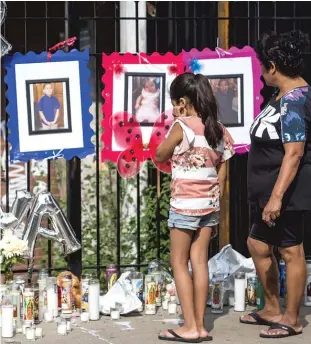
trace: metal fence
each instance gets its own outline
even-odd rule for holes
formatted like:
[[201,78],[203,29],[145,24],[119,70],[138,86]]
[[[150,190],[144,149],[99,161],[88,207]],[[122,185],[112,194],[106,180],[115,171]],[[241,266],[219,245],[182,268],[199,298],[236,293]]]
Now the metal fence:
[[[134,246],[134,251],[129,245],[122,247],[123,230],[121,220],[124,209],[122,204],[124,188],[127,187],[116,173],[111,177],[109,187],[114,188],[116,199],[107,199],[107,184],[103,184],[101,174],[107,172],[100,161],[100,123],[102,115],[100,108],[102,84],[100,80],[103,72],[101,65],[102,52],[109,53],[120,50],[120,21],[136,20],[136,32],[132,34],[138,48],[138,22],[143,19],[147,24],[147,53],[156,51],[163,53],[170,51],[176,53],[193,48],[202,49],[206,47],[214,49],[217,41],[219,20],[229,20],[229,45],[240,47],[247,45],[254,45],[260,34],[267,30],[287,31],[296,28],[311,33],[311,2],[272,1],[240,2],[230,1],[229,17],[218,17],[218,2],[199,2],[195,1],[183,2],[147,2],[146,17],[138,17],[138,5],[136,1],[136,15],[131,18],[120,17],[120,3],[111,1],[53,2],[11,1],[7,3],[8,11],[7,18],[1,29],[2,33],[13,46],[13,52],[25,53],[31,50],[39,53],[67,37],[78,36],[77,49],[90,48],[91,56],[93,110],[96,135],[96,154],[88,160],[94,176],[85,173],[86,168],[78,158],[68,162],[46,162],[45,166],[30,162],[26,164],[8,164],[9,144],[6,139],[8,134],[5,128],[5,136],[2,140],[2,153],[1,196],[7,210],[17,188],[26,188],[32,191],[46,188],[54,193],[67,211],[68,217],[79,239],[85,242],[90,230],[93,234],[90,264],[84,257],[86,253],[86,243],[81,251],[70,256],[67,262],[71,270],[79,276],[81,270],[95,269],[99,275],[104,267],[109,263],[116,263],[120,266],[134,265],[141,267],[147,265],[146,256],[141,254],[145,242],[152,239],[155,243],[154,258],[162,258],[163,233],[161,227],[163,223],[160,206],[160,199],[155,200],[155,232],[150,233],[154,238],[146,238],[146,233],[141,232],[142,190],[142,182],[146,185],[155,185],[155,172],[150,168],[145,176],[138,176],[130,186],[135,190],[130,203],[136,214],[134,224],[125,224],[133,229],[127,229],[127,241]],[[251,212],[246,200],[246,171],[247,155],[233,157],[230,163],[230,241],[235,249],[247,256],[246,240],[251,222]],[[63,261],[57,261],[53,258],[54,244],[50,242],[43,249],[41,257],[50,270],[61,270],[67,264]],[[105,201],[110,201],[115,212],[103,221],[102,208]],[[5,86],[2,76],[1,92],[2,96],[1,117],[2,121],[7,121],[5,110]],[[306,79],[311,83],[311,61],[310,54],[306,54]],[[311,234],[306,230],[305,238],[307,255],[311,255]],[[113,244],[104,241],[112,234],[104,228],[107,224],[113,229]],[[262,92],[266,103],[271,94],[271,90],[265,87]],[[93,211],[90,219],[83,218],[82,214],[90,209]],[[92,188],[91,195],[84,193],[85,185],[89,179],[88,187]],[[218,250],[218,244],[215,240],[212,245],[212,254]],[[126,252],[131,252],[130,259],[123,259]],[[306,229],[311,221],[310,216],[306,221]],[[87,227],[85,222],[92,220]]]

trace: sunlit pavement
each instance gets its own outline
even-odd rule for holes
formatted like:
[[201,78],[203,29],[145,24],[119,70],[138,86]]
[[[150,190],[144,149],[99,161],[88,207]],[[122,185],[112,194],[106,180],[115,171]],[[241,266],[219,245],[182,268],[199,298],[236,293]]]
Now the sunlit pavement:
[[[59,343],[82,344],[88,343],[124,344],[145,344],[162,343],[158,340],[157,336],[160,331],[169,328],[175,328],[180,320],[180,315],[173,316],[169,316],[166,311],[160,309],[156,316],[150,316],[144,315],[123,317],[118,321],[113,321],[107,316],[102,316],[100,320],[96,322],[82,323],[77,320],[73,323],[73,331],[67,336],[58,336],[56,333],[56,323],[43,324],[37,325],[43,328],[45,334],[44,338],[36,340],[38,344],[42,343],[61,344]],[[223,314],[217,315],[211,314],[210,308],[207,308],[206,315],[206,322],[207,326],[214,338],[213,343],[217,344],[230,343],[257,344],[267,343],[272,340],[264,339],[259,337],[260,330],[266,328],[262,326],[244,325],[239,323],[239,318],[243,313],[234,312],[232,308],[225,307]],[[281,339],[273,340],[273,343],[302,343],[311,344],[311,307],[302,307],[301,312],[302,322],[305,327],[302,335]],[[23,335],[18,335],[11,339],[2,339],[1,343],[12,342],[28,343]],[[252,311],[251,307],[246,311]]]

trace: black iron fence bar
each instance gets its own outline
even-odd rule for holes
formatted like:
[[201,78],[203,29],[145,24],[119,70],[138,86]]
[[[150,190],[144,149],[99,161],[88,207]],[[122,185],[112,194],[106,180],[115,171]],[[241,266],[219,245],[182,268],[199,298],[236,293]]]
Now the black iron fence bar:
[[[124,264],[118,265],[116,266],[120,269],[133,268],[141,269],[139,268],[144,268],[148,267],[148,264],[146,263],[142,264]],[[94,265],[96,266],[83,266],[83,270],[95,270],[99,269],[101,270],[105,270],[109,264],[105,265],[101,265],[101,266]],[[61,267],[50,267],[46,269],[51,272],[56,271],[64,271],[68,269],[68,266],[65,266]],[[21,269],[17,271],[15,271],[21,274],[27,273],[29,271],[25,269]],[[40,269],[35,269],[34,267],[33,272],[36,273],[40,271]]]
[[117,212],[116,216],[117,216],[116,220],[117,226],[117,265],[119,266],[121,262],[121,211],[120,207],[121,191],[121,178],[119,175],[119,173],[117,173]]
[[[75,157],[69,161],[66,161],[67,191],[66,189],[67,197],[67,213],[68,219],[72,226],[78,241],[82,243],[82,225],[81,212],[82,208],[81,189],[81,159]],[[78,35],[79,31],[78,23],[76,14],[72,6],[74,6],[74,2],[70,2],[66,1],[64,4],[65,8],[64,35],[64,39],[68,39],[72,35]],[[68,267],[72,273],[79,277],[80,277],[82,269],[82,250],[78,250],[67,257]],[[80,48],[78,40],[77,49]]]
[[141,224],[140,219],[141,213],[140,209],[141,205],[140,198],[141,197],[140,192],[140,174],[138,174],[136,180],[136,189],[137,209],[137,223],[136,230],[137,232],[136,237],[137,257],[136,261],[139,266],[141,259],[140,253],[141,247],[140,239],[141,233]]
[[[251,41],[250,34],[250,20],[248,20],[248,35],[247,40],[249,46]],[[247,7],[247,12],[249,18],[250,16],[250,4],[248,0]]]
[[274,12],[273,16],[274,24],[274,31],[278,30],[277,29],[277,19],[276,21],[277,17],[276,15],[277,11],[277,5],[275,0],[273,3],[273,8]]
[[[101,262],[100,247],[101,249],[100,240],[100,163],[101,165],[100,156],[100,133],[99,129],[101,112],[98,105],[100,97],[99,78],[99,73],[97,60],[95,60],[95,87],[96,91],[95,96],[96,101],[95,108],[95,132],[96,142],[95,146],[96,168],[96,180],[95,184],[96,190],[96,238],[97,242],[96,249],[96,262],[97,266],[101,266]],[[98,41],[97,40],[97,29],[96,31],[97,22],[93,21],[94,28],[93,32],[94,36],[94,42]],[[93,5],[93,9],[94,17],[96,14],[96,1]],[[100,278],[100,270],[101,269],[97,268],[97,277]]]
[[[296,17],[296,2],[293,2],[293,17]],[[296,27],[296,22],[294,19],[293,24],[293,28],[295,31]]]
[[[136,177],[136,197],[137,201],[136,222],[136,245],[137,253],[136,260],[137,264],[140,264],[140,249],[141,249],[140,245],[141,225],[140,218],[141,214],[140,209],[141,205],[140,198],[141,197],[140,192],[140,172]],[[137,19],[135,21],[135,40],[136,52],[140,52],[139,41],[139,20]],[[137,0],[135,3],[135,14],[137,18],[139,16],[138,2]]]
[[[309,20],[311,17],[309,16],[296,16],[296,15],[292,17],[288,16],[277,16],[273,17],[269,16],[230,16],[226,17],[204,16],[195,16],[187,17],[183,16],[167,17],[155,17],[157,18],[151,17],[126,17],[104,16],[98,16],[94,17],[86,16],[87,17],[81,16],[77,18],[80,20],[100,20],[107,19],[111,20],[114,19],[118,21],[123,20],[139,20],[156,21],[187,20],[196,20],[200,21],[205,20],[235,20],[239,19],[244,20],[301,20]],[[41,20],[42,22],[42,17],[32,17],[30,16],[25,18],[16,16],[17,17],[9,17],[10,20],[21,20],[25,21],[34,20]],[[63,17],[52,17],[50,16],[43,19],[50,20],[63,20],[67,18]]]

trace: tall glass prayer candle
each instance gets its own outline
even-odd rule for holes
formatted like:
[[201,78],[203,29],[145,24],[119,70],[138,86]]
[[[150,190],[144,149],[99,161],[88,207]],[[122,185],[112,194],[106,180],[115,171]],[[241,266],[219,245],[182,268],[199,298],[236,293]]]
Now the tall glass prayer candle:
[[21,309],[20,305],[21,305],[20,301],[21,295],[20,290],[16,288],[18,287],[15,284],[11,292],[13,309],[13,314],[14,326],[16,329],[21,327],[22,324],[21,319]]
[[12,301],[10,296],[4,296],[2,300],[2,320],[1,318],[2,326],[2,337],[5,338],[12,338],[14,334],[13,331],[13,306]]
[[49,277],[47,280],[47,284],[46,288],[47,294],[47,307],[48,311],[52,313],[54,317],[57,317],[58,315],[58,298],[57,279],[54,277]]
[[61,296],[61,305],[62,313],[65,314],[71,314],[72,312],[72,276],[70,275],[64,275],[62,279]]
[[240,312],[244,312],[245,310],[245,289],[246,291],[245,284],[245,273],[241,272],[239,272],[235,274],[234,291],[235,299],[235,303],[234,310]]
[[4,295],[6,295],[7,291],[7,286],[5,285],[0,285],[0,326],[2,326],[2,320],[1,322],[2,316],[2,300]]
[[44,319],[44,314],[47,310],[47,293],[46,288],[47,282],[47,278],[42,278],[38,280],[39,288],[39,321],[43,321]]
[[99,320],[99,305],[100,287],[99,280],[97,279],[92,279],[91,281],[90,279],[89,290],[88,300],[89,316],[90,320]]
[[26,285],[23,294],[23,317],[24,321],[29,321],[33,323],[34,323],[35,302],[34,297],[34,290],[31,284],[27,286]]

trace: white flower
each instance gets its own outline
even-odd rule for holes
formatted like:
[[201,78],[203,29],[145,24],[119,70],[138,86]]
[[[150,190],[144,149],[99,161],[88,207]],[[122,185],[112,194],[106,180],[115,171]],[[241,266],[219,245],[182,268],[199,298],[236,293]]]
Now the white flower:
[[15,236],[12,231],[8,230],[7,229],[4,233],[2,240],[0,242],[0,248],[1,252],[4,257],[9,258],[13,257],[14,255],[18,256],[22,256],[25,252],[26,251],[28,246],[28,242],[20,239]]

